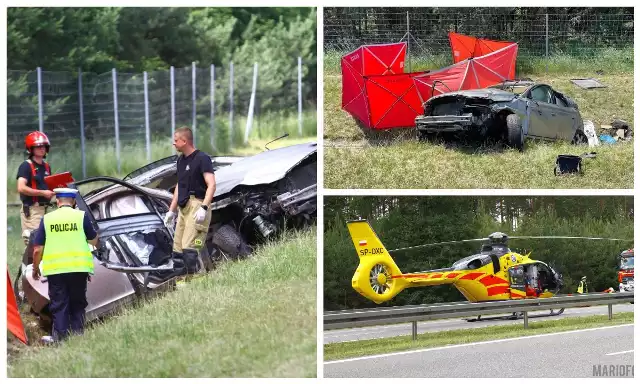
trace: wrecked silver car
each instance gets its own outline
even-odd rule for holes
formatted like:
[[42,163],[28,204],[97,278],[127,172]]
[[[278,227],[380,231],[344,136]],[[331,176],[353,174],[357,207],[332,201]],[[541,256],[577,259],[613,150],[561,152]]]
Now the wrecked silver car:
[[571,99],[546,84],[539,84],[529,81],[509,81],[490,88],[445,93],[431,98],[424,103],[424,114],[416,117],[415,122],[419,138],[427,138],[430,134],[452,132],[466,132],[486,137],[493,137],[505,140],[509,146],[522,150],[526,137],[548,140],[566,140],[576,144],[587,143],[588,139],[584,131],[584,124],[576,103]]
[[[76,182],[72,186],[83,192],[77,197],[77,208],[88,212],[93,225],[100,235],[100,248],[93,251],[95,273],[88,285],[86,316],[90,320],[105,314],[138,296],[161,291],[175,283],[175,278],[189,273],[212,270],[218,263],[249,257],[255,246],[275,237],[287,228],[302,228],[315,223],[317,206],[317,152],[316,143],[306,143],[266,151],[250,157],[212,157],[217,186],[212,207],[213,212],[205,246],[200,251],[195,268],[188,268],[186,260],[179,259],[172,252],[174,227],[165,227],[163,219],[171,202],[173,188],[177,182],[176,167],[177,155],[154,162],[136,171],[121,180],[109,177],[96,177]],[[32,280],[32,234],[22,262],[20,283],[15,289],[18,299],[25,299],[33,312],[47,323],[50,318],[48,310],[48,288],[46,278]],[[91,183],[102,183],[99,187],[86,191]]]

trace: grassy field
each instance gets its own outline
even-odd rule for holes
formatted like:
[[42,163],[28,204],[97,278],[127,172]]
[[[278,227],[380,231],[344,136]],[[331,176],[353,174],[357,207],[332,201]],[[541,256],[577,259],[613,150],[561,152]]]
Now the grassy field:
[[[325,143],[325,188],[573,188],[633,188],[633,141],[592,149],[585,146],[573,146],[567,143],[544,143],[527,140],[524,153],[497,145],[482,144],[418,142],[412,128],[375,132],[359,126],[353,117],[341,109],[341,76],[337,54],[325,57],[324,92],[325,96],[323,138]],[[519,65],[518,77],[529,77],[536,81],[547,83],[571,97],[578,103],[583,119],[594,121],[595,125],[609,124],[615,119],[626,120],[633,128],[633,60],[628,51],[614,51],[604,53],[590,61],[580,61],[563,56],[552,58],[547,73],[545,61],[539,60]],[[558,154],[579,154],[596,150],[597,158],[584,160],[584,176],[555,177],[552,171]],[[594,77],[606,84],[608,88],[586,90],[575,87],[569,79]],[[415,71],[437,68],[447,64],[442,57],[427,61],[417,61],[411,69]]]
[[82,336],[72,338],[57,347],[32,346],[15,349],[9,354],[8,377],[316,377],[316,227],[302,232],[288,233],[283,240],[260,248],[249,260],[226,264],[212,273],[181,286],[175,291],[145,303],[136,308],[126,308],[120,314],[108,318],[102,323],[93,323]]
[[633,323],[635,315],[631,312],[614,314],[613,319],[608,321],[608,315],[599,315],[576,318],[570,318],[555,320],[538,321],[529,323],[529,329],[524,329],[521,320],[512,325],[491,326],[482,328],[435,332],[430,332],[422,336],[418,335],[418,339],[414,341],[410,336],[401,336],[389,338],[328,344],[324,346],[324,360],[328,361],[354,357],[416,349],[428,348],[498,339],[503,339],[540,334]]

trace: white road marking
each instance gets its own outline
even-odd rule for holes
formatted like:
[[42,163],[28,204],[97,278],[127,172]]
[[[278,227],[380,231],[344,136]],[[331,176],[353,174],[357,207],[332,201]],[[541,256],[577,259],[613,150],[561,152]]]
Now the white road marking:
[[561,335],[565,334],[594,331],[605,329],[610,329],[630,326],[634,326],[634,324],[624,324],[622,325],[610,326],[584,329],[560,332],[542,334],[519,337],[484,341],[471,343],[451,345],[446,346],[422,349],[384,354],[365,356],[340,360],[337,360],[324,362],[324,365],[341,363],[362,360],[373,359],[394,356],[440,350],[460,347],[464,347],[512,341],[528,339],[549,336]]
[[610,356],[622,354],[633,352],[635,351],[633,350],[629,350],[627,351],[623,351],[619,352],[611,353],[606,354],[606,356]]

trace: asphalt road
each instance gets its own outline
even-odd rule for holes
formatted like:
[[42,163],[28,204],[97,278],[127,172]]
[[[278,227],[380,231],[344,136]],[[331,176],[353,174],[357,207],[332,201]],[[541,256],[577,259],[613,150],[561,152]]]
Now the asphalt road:
[[[324,331],[324,344],[361,340],[383,338],[406,335],[411,335],[411,323],[347,329],[331,330]],[[523,320],[491,320],[476,322],[467,322],[466,320],[457,318],[458,319],[433,320],[418,323],[418,333],[434,332],[450,330],[476,328],[499,325],[519,324],[523,324]],[[556,320],[565,318],[596,315],[606,315],[608,312],[608,306],[593,306],[595,307],[575,308],[569,308],[565,309],[564,313],[558,316],[554,316],[528,319],[530,323],[538,321],[551,320]],[[621,312],[633,312],[633,304],[619,304],[613,305],[613,316]],[[541,311],[539,312],[531,312],[530,316],[539,313],[545,314],[549,311]],[[489,318],[495,315],[488,315]]]
[[376,378],[419,377],[423,378],[440,377],[594,377],[594,366],[608,369],[607,373],[623,372],[624,377],[633,377],[633,324],[530,336],[514,339],[498,340],[409,351],[326,362],[323,364],[324,377],[367,377]]

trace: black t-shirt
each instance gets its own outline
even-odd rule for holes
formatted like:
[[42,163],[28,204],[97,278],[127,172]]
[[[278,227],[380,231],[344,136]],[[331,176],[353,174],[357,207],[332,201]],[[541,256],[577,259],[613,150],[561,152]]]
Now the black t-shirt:
[[196,149],[193,153],[186,157],[183,155],[179,156],[177,162],[178,190],[178,206],[185,207],[190,195],[194,195],[197,199],[204,199],[207,187],[203,174],[206,172],[214,173],[211,158],[206,154]]
[[[35,178],[36,182],[36,189],[41,190],[47,190],[48,188],[44,180],[45,176],[49,176],[51,174],[47,172],[45,164],[39,164],[34,161],[32,162],[36,169],[36,174]],[[16,179],[21,177],[25,178],[27,187],[32,188],[32,173],[31,166],[26,160],[19,166]],[[26,205],[33,205],[33,196],[29,196],[20,194],[21,201]],[[39,203],[46,204],[51,201],[41,196],[37,197]]]

